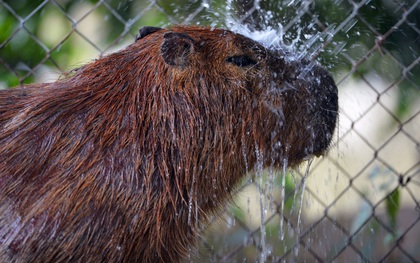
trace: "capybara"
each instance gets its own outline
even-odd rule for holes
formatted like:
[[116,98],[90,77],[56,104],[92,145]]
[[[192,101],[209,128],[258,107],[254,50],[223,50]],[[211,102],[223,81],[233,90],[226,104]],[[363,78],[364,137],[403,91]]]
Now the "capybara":
[[337,88],[331,75],[319,65],[296,56],[280,47],[266,47],[246,37],[227,30],[194,26],[174,26],[168,29],[145,27],[140,30],[135,42],[119,52],[107,55],[69,72],[56,82],[32,85],[0,91],[0,262],[178,262],[187,256],[207,220],[230,200],[232,191],[246,173],[256,167],[293,167],[310,156],[323,154],[328,146],[335,128],[338,109]]

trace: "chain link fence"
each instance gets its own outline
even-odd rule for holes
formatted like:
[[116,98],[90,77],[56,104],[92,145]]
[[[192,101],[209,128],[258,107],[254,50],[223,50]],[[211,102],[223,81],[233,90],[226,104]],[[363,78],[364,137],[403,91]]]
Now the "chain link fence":
[[35,82],[53,81],[68,70],[106,53],[114,51],[133,41],[140,26],[167,26],[173,24],[195,24],[226,27],[237,21],[253,30],[276,29],[286,46],[318,61],[332,71],[339,88],[340,116],[336,137],[328,155],[287,173],[267,171],[247,175],[231,204],[205,228],[197,251],[191,251],[190,262],[420,262],[420,45],[420,1],[363,1],[330,0],[316,1],[182,0],[175,3],[170,1],[128,1],[10,0],[0,0],[0,89]]

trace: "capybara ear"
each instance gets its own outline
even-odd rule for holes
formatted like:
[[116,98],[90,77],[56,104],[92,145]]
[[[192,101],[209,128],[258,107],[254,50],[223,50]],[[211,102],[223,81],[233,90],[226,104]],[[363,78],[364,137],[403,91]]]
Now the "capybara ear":
[[188,61],[188,56],[194,51],[194,47],[195,41],[189,35],[181,33],[169,32],[164,34],[163,38],[163,42],[161,46],[161,53],[164,60],[167,64],[174,66],[185,67]]
[[149,26],[147,26],[140,29],[138,34],[137,35],[135,41],[137,41],[142,38],[148,35],[157,31],[162,30],[162,28]]

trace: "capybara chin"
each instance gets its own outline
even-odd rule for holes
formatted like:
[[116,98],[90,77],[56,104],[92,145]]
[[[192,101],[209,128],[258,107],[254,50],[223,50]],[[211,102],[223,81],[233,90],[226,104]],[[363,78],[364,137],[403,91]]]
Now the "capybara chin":
[[184,258],[197,239],[199,228],[207,223],[207,218],[229,200],[230,193],[247,171],[255,167],[281,167],[287,159],[287,166],[295,166],[311,155],[320,155],[327,149],[335,127],[338,109],[337,89],[331,75],[317,64],[297,58],[281,48],[269,48],[241,35],[226,30],[191,26],[177,26],[167,29],[148,27],[142,28],[134,43],[120,51],[103,57],[70,72],[54,83],[39,84],[0,91],[0,262],[178,262]]

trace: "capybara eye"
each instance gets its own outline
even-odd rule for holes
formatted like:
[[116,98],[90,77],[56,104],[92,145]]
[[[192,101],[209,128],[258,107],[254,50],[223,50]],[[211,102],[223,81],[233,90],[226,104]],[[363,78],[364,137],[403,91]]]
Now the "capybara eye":
[[258,63],[249,57],[250,56],[244,55],[240,55],[236,56],[228,57],[226,60],[226,62],[235,64],[236,65],[240,67],[244,67],[251,66],[256,64]]

